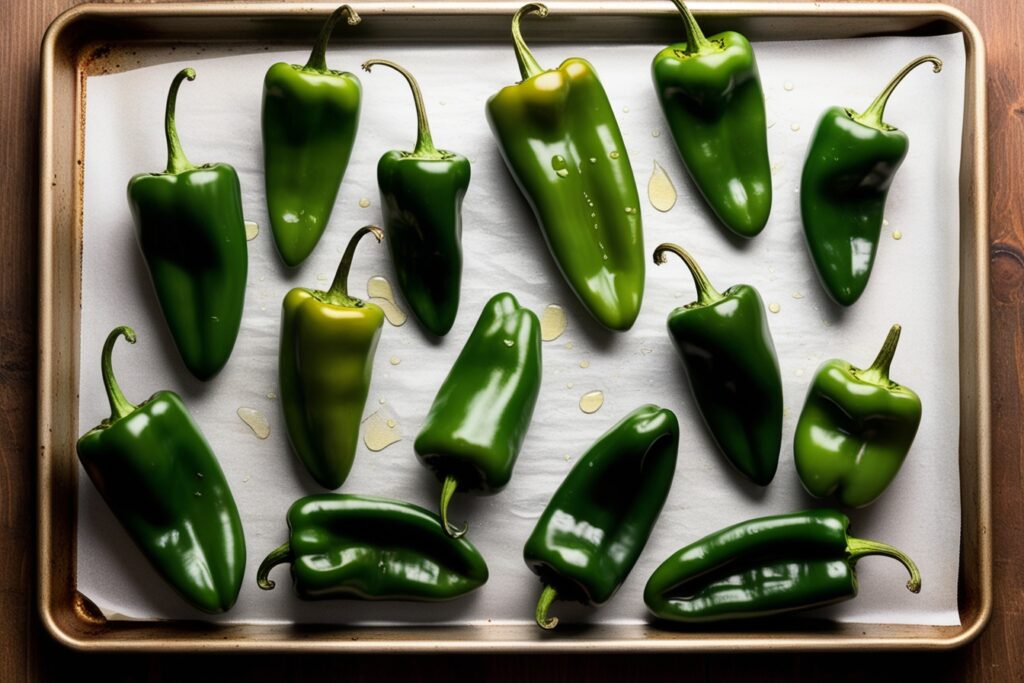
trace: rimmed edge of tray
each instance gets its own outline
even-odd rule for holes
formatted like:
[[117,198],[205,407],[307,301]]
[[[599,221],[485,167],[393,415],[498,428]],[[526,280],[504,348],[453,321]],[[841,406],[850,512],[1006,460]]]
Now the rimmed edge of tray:
[[[442,626],[383,628],[255,624],[222,625],[181,621],[109,621],[75,586],[77,490],[78,335],[80,331],[84,80],[92,62],[104,56],[104,42],[281,43],[309,39],[335,4],[228,3],[75,6],[53,21],[43,39],[41,53],[39,244],[39,377],[37,449],[38,608],[44,626],[62,645],[81,650],[124,651],[397,652],[646,652],[928,649],[950,649],[969,643],[987,626],[992,610],[992,559],[991,555],[987,105],[984,44],[977,26],[960,10],[942,4],[693,2],[690,6],[712,33],[727,24],[757,39],[837,38],[870,35],[963,33],[966,47],[966,78],[960,178],[960,432],[961,546],[958,594],[961,626],[920,626],[848,624],[795,619],[713,630],[660,630],[651,625],[568,627],[549,635],[532,625]],[[359,40],[377,40],[406,31],[422,35],[422,20],[445,21],[458,14],[459,28],[444,39],[482,40],[489,34],[506,38],[508,18],[520,2],[433,1],[410,4],[371,2],[356,6],[371,27]],[[552,2],[553,19],[532,29],[531,41],[557,40],[559,21],[582,16],[591,22],[587,38],[619,42],[628,22],[669,39],[678,34],[670,3],[644,0],[631,2]]]

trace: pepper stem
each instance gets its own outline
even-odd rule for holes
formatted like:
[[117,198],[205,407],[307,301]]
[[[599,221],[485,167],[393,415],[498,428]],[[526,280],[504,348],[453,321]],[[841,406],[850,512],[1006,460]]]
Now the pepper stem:
[[446,534],[453,539],[457,539],[463,536],[468,530],[468,523],[464,523],[461,529],[453,526],[448,522],[447,509],[452,497],[457,490],[458,483],[455,477],[448,475],[444,480],[441,493],[440,506],[440,512],[442,521],[442,525]]
[[112,352],[115,343],[120,336],[124,336],[127,341],[133,345],[136,341],[136,336],[132,328],[125,326],[120,326],[111,331],[104,344],[101,357],[101,371],[105,388],[111,409],[111,416],[108,421],[112,423],[134,411],[137,407],[126,399],[119,385],[113,372],[111,360]]
[[358,25],[362,20],[353,8],[348,5],[342,5],[333,12],[324,23],[313,47],[311,54],[304,68],[321,72],[327,71],[326,58],[326,51],[333,29],[344,14],[348,15],[347,23],[351,26]]
[[287,542],[270,552],[260,565],[257,572],[257,583],[260,588],[264,590],[271,590],[275,587],[276,583],[268,578],[270,570],[277,565],[290,562],[292,559],[290,544]]
[[921,586],[921,578],[918,568],[911,558],[901,551],[887,544],[870,540],[848,537],[847,542],[847,550],[850,562],[855,562],[862,557],[870,555],[881,555],[894,558],[902,563],[911,575],[907,583],[907,589],[914,593],[919,593]]
[[175,113],[177,93],[183,80],[193,81],[196,77],[196,72],[191,68],[185,68],[178,72],[173,80],[168,93],[165,112],[165,132],[167,145],[168,159],[165,173],[176,174],[194,168],[185,155],[178,136],[175,121]]
[[710,305],[724,298],[722,294],[715,289],[703,271],[691,255],[677,245],[669,243],[663,243],[656,248],[653,254],[653,260],[656,265],[663,265],[667,260],[665,252],[675,253],[686,264],[693,278],[698,294],[698,305]]
[[712,42],[707,39],[703,33],[696,20],[689,9],[682,0],[672,0],[682,17],[684,23],[686,48],[683,53],[687,55],[704,52],[713,46]]
[[421,90],[416,80],[410,72],[401,66],[389,60],[375,59],[363,62],[362,67],[365,71],[370,72],[373,65],[382,65],[393,69],[403,76],[410,86],[414,100],[417,117],[418,127],[416,146],[411,156],[418,157],[434,157],[441,156],[433,143]]
[[360,240],[367,234],[373,234],[379,244],[383,238],[383,230],[376,225],[367,225],[356,231],[351,238],[340,262],[330,289],[328,291],[328,296],[333,299],[348,299],[348,277],[356,248]]
[[557,592],[555,588],[549,585],[545,585],[538,602],[535,612],[535,619],[537,624],[542,628],[546,630],[554,629],[558,623],[558,617],[548,617],[548,611],[552,603],[557,597]]
[[522,17],[529,14],[535,14],[540,17],[546,17],[550,10],[542,3],[528,3],[520,8],[513,16],[511,29],[517,61],[521,72],[522,80],[538,75],[544,71],[531,52],[523,39],[520,29],[520,22]]
[[933,72],[938,74],[942,69],[943,63],[938,57],[927,55],[918,58],[905,66],[901,71],[897,73],[883,90],[863,113],[853,115],[853,119],[859,123],[883,130],[888,127],[883,120],[884,109],[891,94],[899,84],[913,69],[922,64],[928,62],[933,63]]
[[880,384],[887,384],[891,381],[889,377],[891,363],[897,348],[901,332],[900,324],[893,324],[878,354],[870,367],[856,374],[862,379]]

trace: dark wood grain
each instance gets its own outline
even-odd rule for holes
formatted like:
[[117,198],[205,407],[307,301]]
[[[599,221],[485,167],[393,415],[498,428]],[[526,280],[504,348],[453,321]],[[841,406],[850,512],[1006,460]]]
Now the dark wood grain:
[[112,680],[236,680],[250,678],[290,681],[344,678],[348,680],[571,680],[611,681],[704,680],[873,680],[1007,681],[1024,680],[1024,605],[1020,565],[1024,558],[1023,484],[1021,458],[1024,405],[1020,390],[1024,369],[1024,149],[1024,61],[1019,50],[1024,41],[1024,4],[1014,0],[948,0],[980,25],[988,48],[991,197],[993,451],[995,607],[991,624],[975,643],[951,653],[850,655],[500,657],[490,656],[443,657],[254,657],[82,655],[57,646],[41,628],[34,606],[34,495],[37,232],[37,161],[39,44],[47,24],[75,0],[4,0],[4,36],[0,48],[4,77],[0,81],[0,173],[3,211],[0,232],[0,543],[0,681],[82,678]]

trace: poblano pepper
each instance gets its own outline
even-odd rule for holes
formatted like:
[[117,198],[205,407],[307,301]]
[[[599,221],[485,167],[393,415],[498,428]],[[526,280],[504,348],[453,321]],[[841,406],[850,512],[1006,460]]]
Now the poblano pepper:
[[539,321],[533,311],[520,307],[513,294],[499,293],[486,304],[474,329],[437,394],[414,446],[418,459],[443,482],[440,509],[444,530],[455,538],[463,535],[467,527],[457,529],[448,523],[447,508],[455,491],[498,492],[507,485],[531,421],[540,387],[541,375],[541,345]]
[[737,235],[750,238],[760,233],[768,221],[772,201],[772,188],[764,98],[754,52],[748,40],[741,34],[729,31],[705,37],[695,19],[682,0],[673,0],[683,18],[685,30],[685,42],[670,45],[657,54],[652,63],[652,74],[657,94],[685,167],[707,203],[721,222]]
[[324,494],[302,498],[293,504],[286,515],[291,539],[269,554],[257,570],[258,586],[265,590],[274,589],[275,583],[268,578],[270,570],[278,564],[290,563],[294,588],[299,597],[306,600],[341,598],[372,600],[439,601],[454,599],[483,585],[488,580],[488,569],[481,554],[465,539],[453,540],[446,535],[437,516],[417,506],[388,499],[342,494]]
[[118,327],[109,334],[102,350],[101,369],[112,415],[77,441],[77,454],[89,477],[125,530],[164,580],[188,603],[207,613],[225,612],[235,604],[242,582],[246,558],[244,533],[234,499],[215,455],[177,393],[161,390],[139,405],[132,405],[121,391],[112,368],[111,357],[114,344],[120,336],[135,344],[136,336],[130,327]]
[[384,319],[383,311],[377,306],[348,295],[347,279],[358,241],[367,234],[372,234],[379,243],[384,235],[377,226],[364,226],[350,239],[329,291],[295,288],[289,291],[283,301],[279,363],[280,395],[289,438],[293,449],[317,483],[330,490],[342,486],[352,466],[358,442],[358,433],[371,380],[373,362]]
[[893,325],[877,357],[868,369],[860,369],[841,359],[827,360],[818,370],[810,387],[795,431],[794,454],[797,471],[806,490],[815,497],[835,496],[844,506],[855,508],[865,506],[876,500],[896,476],[913,442],[921,420],[922,408],[920,399],[915,392],[892,381],[888,375],[900,335],[901,326]]
[[825,509],[759,518],[728,527],[679,550],[657,568],[645,586],[644,599],[650,611],[658,618],[674,622],[693,623],[753,618],[824,606],[857,597],[858,586],[854,565],[861,558],[870,555],[881,555],[895,558],[905,566],[911,575],[906,588],[915,593],[920,591],[921,580],[918,569],[908,556],[888,544],[848,536],[849,519],[839,512]]
[[283,260],[288,266],[295,266],[304,261],[317,245],[327,225],[350,158],[358,127],[361,99],[361,84],[354,74],[328,69],[326,62],[326,51],[334,26],[346,15],[348,26],[360,24],[360,16],[349,5],[343,5],[332,13],[322,27],[307,63],[303,66],[279,62],[271,66],[264,79],[262,114],[262,129],[266,194],[269,218],[276,245]]
[[539,519],[524,548],[524,559],[531,570],[541,578],[544,586],[535,614],[536,623],[544,629],[554,629],[559,619],[548,616],[549,607],[556,598],[600,607],[613,596],[631,571],[647,541],[668,494],[675,471],[679,437],[678,422],[673,412],[654,405],[645,405],[635,410],[599,438],[580,459],[560,486]]
[[520,18],[531,13],[544,17],[549,13],[545,5],[529,3],[518,10],[512,20],[512,35],[523,81],[502,89],[488,100],[486,109],[489,121],[507,165],[534,212],[546,242],[567,283],[586,308],[602,324],[611,330],[629,330],[638,315],[644,288],[644,251],[639,197],[626,149],[608,98],[591,64],[583,59],[568,58],[557,69],[543,70],[524,43],[519,29]]
[[721,453],[745,476],[758,485],[768,486],[777,471],[782,435],[783,407],[781,374],[762,299],[756,289],[748,285],[736,285],[721,293],[715,289],[692,256],[676,245],[663,243],[654,252],[655,264],[665,263],[665,252],[674,253],[682,259],[690,271],[697,289],[698,300],[671,312],[668,317],[669,335],[682,359],[689,384],[699,411]]
[[879,241],[887,195],[896,172],[907,154],[909,142],[906,134],[883,121],[885,106],[894,89],[912,69],[926,62],[933,63],[935,72],[941,71],[942,61],[932,56],[923,56],[902,69],[863,113],[859,114],[849,108],[832,107],[822,115],[811,142],[803,170],[800,189],[801,215],[806,239],[816,270],[825,289],[836,302],[849,307],[862,295],[871,273]]
[[168,162],[164,172],[136,174],[128,183],[128,198],[136,229],[136,236],[147,265],[163,314],[185,366],[199,380],[209,380],[223,368],[231,354],[240,328],[247,277],[248,255],[238,176],[233,166],[222,163],[193,166],[186,157],[180,143],[175,124],[175,107],[178,90],[183,80],[195,80],[194,69],[185,68],[174,77],[168,93],[165,116]]
[[462,273],[461,204],[470,180],[470,163],[464,156],[436,148],[433,143],[420,90],[415,78],[404,68],[388,60],[369,60],[362,65],[367,72],[375,65],[383,65],[396,70],[407,80],[412,91],[418,120],[418,136],[413,152],[392,150],[384,154],[378,162],[377,173],[388,246],[400,288],[417,319],[432,335],[443,336],[451,329],[458,311]]

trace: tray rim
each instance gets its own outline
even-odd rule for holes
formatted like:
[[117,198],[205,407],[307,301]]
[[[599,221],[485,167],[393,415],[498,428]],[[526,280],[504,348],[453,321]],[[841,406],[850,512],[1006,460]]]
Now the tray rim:
[[[992,611],[990,384],[988,149],[985,43],[977,26],[959,9],[940,3],[836,2],[809,3],[795,2],[762,3],[743,0],[736,2],[688,2],[696,15],[768,15],[788,18],[861,17],[919,17],[948,22],[964,35],[967,58],[963,140],[971,130],[974,149],[972,175],[964,176],[962,159],[960,186],[975,196],[969,206],[961,205],[961,274],[959,312],[961,339],[965,333],[964,290],[967,286],[977,301],[967,326],[977,333],[975,376],[968,386],[961,385],[961,402],[965,391],[975,390],[973,446],[976,450],[977,480],[975,488],[966,490],[961,474],[961,505],[977,505],[978,537],[974,554],[968,553],[961,540],[960,580],[962,585],[965,561],[977,566],[977,603],[970,620],[959,627],[924,627],[943,635],[915,636],[898,634],[916,627],[893,627],[897,635],[861,637],[804,632],[762,631],[741,634],[728,631],[703,632],[695,639],[644,639],[648,626],[623,628],[629,637],[535,639],[523,636],[474,640],[452,639],[451,634],[480,627],[440,627],[354,630],[341,627],[298,627],[296,633],[307,632],[303,640],[253,637],[246,628],[283,629],[278,625],[237,625],[199,628],[195,636],[175,639],[132,638],[133,627],[118,636],[100,635],[107,623],[88,599],[73,589],[71,611],[78,622],[94,633],[75,633],[61,621],[53,594],[54,571],[50,562],[53,543],[50,462],[54,408],[52,397],[55,293],[54,249],[56,191],[50,182],[58,165],[53,143],[57,115],[54,100],[54,72],[59,52],[76,24],[88,19],[118,21],[130,17],[157,19],[163,17],[323,17],[337,5],[314,3],[193,2],[140,5],[81,4],[64,11],[49,25],[41,44],[39,168],[39,336],[37,416],[37,607],[44,626],[54,639],[73,650],[114,651],[408,652],[502,652],[506,653],[780,651],[907,649],[945,650],[960,647],[974,640],[988,624]],[[512,13],[521,2],[475,0],[429,0],[413,4],[399,1],[358,3],[361,14],[432,15]],[[553,0],[552,5],[572,14],[650,14],[669,11],[668,2],[632,1]],[[973,263],[965,258],[964,216],[973,221]],[[493,625],[514,635],[527,630]],[[361,637],[339,638],[346,629]],[[315,632],[334,635],[319,639],[308,637]],[[400,632],[413,638],[393,639]],[[191,622],[166,622],[191,626]]]

